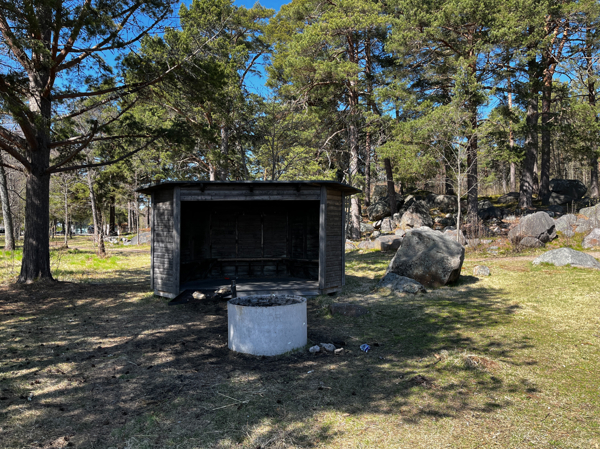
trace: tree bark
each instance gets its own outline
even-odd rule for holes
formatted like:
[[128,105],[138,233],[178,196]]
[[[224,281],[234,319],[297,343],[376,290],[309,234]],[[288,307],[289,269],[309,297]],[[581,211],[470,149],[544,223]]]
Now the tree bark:
[[[467,148],[467,165],[466,169],[467,175],[467,219],[472,224],[476,224],[478,220],[478,162],[477,158],[478,144],[478,136],[474,134],[469,137]],[[478,125],[476,111],[471,111],[471,126],[475,133]]]
[[2,204],[2,209],[5,232],[5,240],[4,251],[15,251],[15,246],[14,231],[7,184],[6,173],[3,165],[1,165],[3,161],[2,154],[0,151],[0,201]]
[[533,66],[536,62],[530,62],[529,73],[530,71],[530,92],[527,101],[526,121],[527,129],[525,144],[525,158],[522,169],[519,202],[519,206],[524,209],[532,208],[534,187],[537,182],[537,176],[535,169],[537,159],[538,145],[538,94],[537,81],[535,78],[535,70]]
[[552,77],[552,74],[545,76],[544,83],[542,90],[541,134],[541,166],[539,190],[539,195],[544,205],[549,204],[550,192],[549,186],[550,178],[551,134],[550,130],[551,114]]
[[221,136],[221,154],[222,160],[220,164],[219,171],[219,179],[222,181],[227,181],[229,173],[228,166],[229,140],[228,142],[229,135],[229,131],[227,125],[222,125],[220,130]]
[[109,227],[108,234],[113,236],[116,232],[116,216],[115,218],[116,213],[115,208],[116,210],[115,202],[115,198],[114,196],[110,198],[109,213]]
[[368,207],[370,206],[371,192],[370,193],[371,188],[370,187],[371,182],[370,171],[371,162],[370,158],[371,152],[371,132],[367,131],[365,139],[365,206]]
[[388,199],[391,213],[393,216],[397,211],[397,207],[395,191],[395,187],[393,177],[392,167],[390,158],[384,158],[384,165],[386,174]]
[[[510,164],[510,186],[509,188],[511,192],[516,192],[516,163],[511,161]],[[510,154],[511,158],[514,157],[514,150],[515,142],[513,125],[511,120],[509,124],[509,142]],[[508,107],[512,112],[512,93],[510,90],[508,93]],[[513,89],[511,83],[509,78],[509,89]]]
[[46,170],[49,165],[49,136],[39,134],[38,135],[38,151],[29,151],[31,170],[26,176],[25,230],[21,271],[18,279],[18,283],[31,283],[39,279],[53,280],[50,267],[49,236],[48,232],[49,224],[49,211],[50,177]]
[[63,225],[64,235],[64,247],[68,249],[68,240],[69,231],[70,223],[69,225],[68,202],[68,182],[66,178],[67,177],[63,177],[64,185],[64,221]]
[[97,244],[97,252],[99,257],[105,257],[106,255],[102,225],[99,215],[99,211],[97,205],[96,198],[93,186],[92,171],[91,169],[88,169],[88,174],[87,178],[92,212],[93,221],[94,225],[94,239]]

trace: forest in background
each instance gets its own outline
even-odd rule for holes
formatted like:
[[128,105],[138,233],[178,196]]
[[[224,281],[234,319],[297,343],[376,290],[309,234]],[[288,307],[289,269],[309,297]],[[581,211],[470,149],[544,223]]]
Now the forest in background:
[[[91,223],[99,236],[99,253],[106,223],[126,224],[130,231],[147,220],[146,200],[134,191],[143,185],[168,180],[337,180],[363,189],[363,195],[352,197],[350,237],[359,238],[361,209],[369,205],[372,186],[393,181],[398,192],[418,188],[467,198],[466,221],[477,221],[477,196],[519,191],[519,206],[530,209],[536,197],[547,205],[551,178],[579,179],[587,185],[589,197],[598,197],[598,109],[600,37],[598,26],[600,9],[597,1],[465,0],[318,1],[294,0],[276,12],[257,4],[249,9],[225,0],[195,0],[187,6],[160,0],[0,1],[0,196],[7,239],[24,231],[24,255],[20,282],[51,277],[47,245],[49,233],[64,223]],[[260,76],[266,77],[266,89],[252,88]]]

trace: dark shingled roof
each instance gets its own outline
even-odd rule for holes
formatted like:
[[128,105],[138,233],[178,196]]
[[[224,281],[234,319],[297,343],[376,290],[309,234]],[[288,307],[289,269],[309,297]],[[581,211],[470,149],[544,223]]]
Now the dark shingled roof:
[[360,193],[361,190],[346,184],[335,181],[321,180],[316,180],[312,181],[169,181],[160,183],[137,189],[139,193],[150,194],[151,192],[163,189],[169,189],[177,186],[182,187],[220,186],[226,187],[234,185],[261,186],[286,185],[290,185],[299,187],[306,186],[318,187],[325,186],[329,188],[341,191],[348,195]]

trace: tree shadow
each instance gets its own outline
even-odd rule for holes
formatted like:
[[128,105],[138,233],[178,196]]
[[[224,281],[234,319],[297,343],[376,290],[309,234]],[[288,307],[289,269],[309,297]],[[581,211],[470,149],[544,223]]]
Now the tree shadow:
[[[406,422],[418,423],[432,417],[455,418],[466,412],[490,413],[509,404],[499,400],[481,401],[473,396],[473,390],[492,396],[501,390],[526,391],[536,387],[523,381],[508,383],[490,369],[469,364],[464,357],[471,353],[494,362],[523,363],[517,353],[532,343],[524,339],[495,339],[492,330],[510,321],[517,306],[507,304],[501,290],[482,287],[470,276],[456,288],[445,288],[422,296],[375,298],[369,305],[370,314],[359,318],[330,316],[324,307],[328,298],[309,300],[309,339],[311,344],[336,342],[344,354],[296,352],[269,358],[233,353],[227,347],[226,302],[208,301],[172,307],[148,292],[148,276],[137,272],[138,282],[124,274],[110,283],[98,285],[65,283],[3,287],[0,291],[0,337],[7,357],[0,367],[0,426],[12,429],[0,435],[0,446],[48,444],[63,437],[78,447],[164,447],[172,443],[188,447],[214,447],[241,444],[245,447],[265,447],[276,442],[305,447],[326,444],[338,438],[340,430],[328,423],[314,421],[324,412],[341,413],[351,418],[368,414],[399,415]],[[359,350],[360,343],[372,344],[369,354]],[[372,288],[375,278],[359,280]],[[368,263],[374,256],[370,255],[358,263]]]

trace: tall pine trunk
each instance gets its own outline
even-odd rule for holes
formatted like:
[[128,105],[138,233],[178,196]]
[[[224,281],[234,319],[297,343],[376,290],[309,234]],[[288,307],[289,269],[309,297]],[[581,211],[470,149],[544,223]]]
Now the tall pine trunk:
[[47,172],[49,165],[49,135],[38,133],[38,149],[28,153],[31,166],[31,171],[26,174],[25,235],[24,233],[23,256],[21,270],[18,280],[19,283],[31,283],[39,279],[53,280],[50,266],[49,235],[48,231],[50,223],[49,214],[50,176]]
[[92,170],[88,169],[87,177],[90,200],[91,204],[94,227],[94,239],[97,244],[97,252],[99,257],[105,257],[106,254],[104,242],[104,233],[102,228],[102,224],[100,218],[95,194],[94,189],[92,175]]
[[545,76],[544,83],[542,90],[541,132],[541,165],[539,191],[539,196],[545,205],[549,204],[550,192],[549,186],[550,178],[551,140],[550,122],[551,124],[551,114],[552,78],[552,73]]
[[5,240],[4,251],[14,251],[15,249],[14,230],[8,190],[6,174],[3,164],[2,154],[0,151],[0,201],[2,204],[2,209],[5,232]]
[[478,143],[477,129],[478,123],[476,110],[471,110],[471,125],[473,133],[469,138],[467,149],[467,219],[472,224],[476,224],[478,220],[478,161],[477,159]]
[[393,174],[391,162],[390,158],[385,158],[384,161],[387,183],[387,187],[388,199],[390,210],[392,215],[397,212],[397,206],[395,192],[395,187],[393,178]]
[[524,209],[532,207],[534,189],[537,182],[537,174],[535,171],[538,153],[538,83],[536,77],[536,72],[535,61],[531,61],[529,65],[529,71],[530,91],[527,100],[526,123],[527,127],[525,145],[525,157],[522,168],[519,201],[519,206]]
[[65,182],[63,196],[64,194],[64,222],[63,226],[64,234],[64,247],[68,249],[68,240],[70,224],[69,225],[68,202],[68,183],[65,176],[62,180]]

